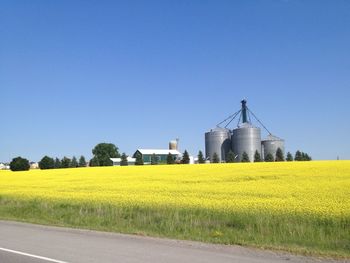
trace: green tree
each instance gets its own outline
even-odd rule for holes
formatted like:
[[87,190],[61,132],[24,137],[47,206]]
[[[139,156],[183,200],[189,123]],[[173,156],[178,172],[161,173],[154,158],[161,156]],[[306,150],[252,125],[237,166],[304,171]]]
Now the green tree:
[[217,153],[215,151],[214,154],[213,154],[211,162],[214,163],[219,163],[220,161],[220,159]]
[[304,161],[311,161],[312,159],[307,153],[301,152],[301,160]]
[[71,163],[71,160],[69,158],[65,157],[63,157],[63,159],[61,161],[61,167],[64,168],[69,168]]
[[185,150],[182,157],[181,163],[184,164],[189,164],[190,162],[189,154],[188,154],[187,150]]
[[54,168],[57,169],[61,168],[61,163],[60,159],[56,157],[55,159]]
[[229,163],[233,163],[235,160],[235,155],[233,151],[231,150],[230,150],[227,155],[226,158],[226,162]]
[[42,169],[51,169],[55,168],[55,160],[53,158],[46,156],[44,156],[39,162],[39,168]]
[[306,155],[306,159],[307,161],[311,161],[312,159],[312,157],[307,154]]
[[84,156],[82,156],[84,155],[80,156],[78,166],[81,167],[86,167],[86,163],[87,164]]
[[261,162],[262,160],[261,161],[261,156],[259,152],[256,150],[254,156],[254,162]]
[[298,149],[295,154],[294,160],[297,161],[302,161],[302,154]]
[[205,163],[205,159],[201,150],[200,152],[199,150],[198,155],[198,163],[201,164]]
[[268,153],[265,158],[265,162],[274,162],[274,158],[272,154],[270,153]]
[[128,166],[128,163],[127,156],[124,152],[121,156],[121,159],[120,166]]
[[305,153],[303,152],[301,152],[301,161],[305,161],[306,159]]
[[250,160],[248,155],[245,151],[244,153],[243,151],[242,158],[241,162],[250,162]]
[[97,163],[99,164],[95,166],[112,166],[113,164],[112,160],[109,159],[112,158],[119,158],[120,156],[119,152],[118,151],[118,147],[111,143],[99,143],[101,144],[97,144],[92,151],[94,157],[99,161],[94,163],[97,164]]
[[158,163],[158,158],[154,152],[151,157],[151,165],[157,165]]
[[28,160],[19,156],[20,157],[13,158],[11,162],[10,163],[10,170],[13,171],[25,171],[30,169],[30,165]]
[[276,162],[280,162],[285,160],[284,157],[284,155],[282,149],[278,147],[277,151],[276,152],[276,156],[275,160]]
[[135,156],[136,160],[135,161],[135,165],[144,165],[144,160],[143,162],[142,154],[139,152],[137,152]]
[[89,164],[90,167],[100,166],[99,163],[99,161],[97,157],[93,157],[90,161]]
[[286,161],[293,161],[293,157],[291,153],[289,151],[287,154]]
[[167,156],[167,164],[174,164],[175,162],[173,155],[169,152]]
[[75,168],[78,167],[78,163],[76,158],[74,155],[71,161],[70,166],[71,168]]

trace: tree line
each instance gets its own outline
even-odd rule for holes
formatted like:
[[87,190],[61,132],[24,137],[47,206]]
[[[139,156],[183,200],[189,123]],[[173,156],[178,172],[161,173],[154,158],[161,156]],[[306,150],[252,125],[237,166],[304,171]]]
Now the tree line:
[[[118,147],[111,143],[98,143],[92,150],[93,157],[87,162],[84,156],[80,156],[79,161],[74,155],[72,158],[64,157],[61,159],[57,158],[53,158],[49,156],[45,155],[38,163],[40,169],[50,169],[69,168],[73,168],[91,166],[111,166],[114,164],[110,158],[121,158],[121,165],[128,165],[127,156],[124,152],[121,156]],[[16,157],[11,161],[10,166],[11,171],[24,171],[30,169],[30,164],[28,160],[24,158],[20,157]],[[190,161],[189,155],[186,149],[179,163],[188,164]],[[169,153],[167,157],[167,164],[174,164],[178,161]],[[137,153],[135,165],[143,165],[143,160],[141,155]],[[151,164],[154,165],[159,164],[158,158],[154,153],[151,157]]]
[[74,155],[71,159],[67,157],[63,157],[60,161],[60,159],[56,157],[55,159],[48,156],[44,156],[39,162],[39,168],[42,169],[52,169],[65,168],[69,168],[86,167],[87,165],[86,161],[84,156],[80,156],[79,161]]
[[[118,147],[111,143],[98,143],[92,150],[93,157],[88,164],[84,156],[80,156],[79,161],[74,155],[72,158],[64,157],[62,159],[50,157],[46,155],[39,161],[39,169],[45,169],[72,168],[91,166],[112,166],[114,162],[109,158],[121,158],[121,165],[123,166],[128,165],[127,156],[124,152],[121,156]],[[293,157],[289,151],[285,159],[282,149],[278,148],[276,152],[276,156],[275,159],[271,153],[267,155],[264,160],[261,158],[260,154],[257,150],[254,155],[254,162],[259,162],[263,161],[267,162],[291,161],[309,161],[313,159],[308,154],[298,150]],[[15,157],[10,164],[10,169],[13,171],[22,171],[30,169],[30,164],[27,159],[20,157]],[[166,164],[174,164],[178,163],[185,164],[190,164],[190,158],[187,150],[185,150],[180,161],[176,159],[169,153],[166,160]],[[237,157],[231,150],[227,155],[225,160],[228,164],[234,162]],[[135,165],[142,165],[144,164],[141,153],[137,153],[135,157],[136,158]],[[198,163],[202,164],[206,162],[202,151],[199,151],[198,156]],[[160,163],[158,158],[154,153],[151,157],[151,165],[156,165]],[[211,159],[211,163],[219,163],[220,159],[217,153],[214,153]],[[245,151],[242,155],[241,162],[250,162],[248,154]]]
[[[263,162],[261,161],[270,162],[294,161],[310,161],[313,159],[308,154],[297,150],[294,156],[289,152],[287,154],[285,159],[284,154],[281,148],[278,148],[276,152],[275,157],[270,153],[268,153],[264,160],[261,156],[260,154],[256,149],[254,156],[254,162]],[[233,163],[238,156],[234,154],[235,153],[231,150],[227,153],[226,159],[226,163]],[[250,162],[250,160],[249,155],[245,152],[244,151],[241,157],[241,162]],[[214,153],[211,159],[212,164],[213,163],[219,163],[220,159],[217,153]],[[203,157],[203,153],[199,150],[198,157],[198,162],[201,163],[205,163],[205,159]]]
[[[100,143],[95,146],[92,151],[93,157],[89,162],[89,166],[110,166],[114,163],[109,158],[116,158],[120,156],[118,151],[118,147],[113,144],[109,143]],[[84,156],[80,156],[79,161],[74,155],[72,158],[64,157],[62,159],[50,157],[46,155],[38,162],[40,169],[49,169],[68,168],[87,167],[87,162]],[[10,164],[10,169],[13,171],[24,171],[30,169],[30,164],[28,160],[19,156],[13,159]]]

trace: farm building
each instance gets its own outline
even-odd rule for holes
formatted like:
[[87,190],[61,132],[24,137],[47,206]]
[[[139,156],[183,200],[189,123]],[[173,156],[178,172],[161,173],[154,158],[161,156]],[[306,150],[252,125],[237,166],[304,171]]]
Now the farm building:
[[[109,159],[113,162],[113,166],[120,166],[121,160],[121,158],[111,158]],[[128,156],[127,159],[128,165],[135,165],[135,163],[136,159]]]
[[1,163],[0,164],[0,170],[6,170],[10,169],[10,168],[9,164]]
[[167,161],[167,157],[169,153],[173,156],[174,160],[178,159],[181,155],[181,154],[178,150],[172,149],[138,149],[134,154],[133,156],[135,159],[137,154],[141,154],[144,164],[150,164],[151,162],[152,156],[153,154],[156,156],[158,164],[159,163],[166,163]]
[[39,163],[37,162],[30,162],[30,169],[38,169],[39,167]]

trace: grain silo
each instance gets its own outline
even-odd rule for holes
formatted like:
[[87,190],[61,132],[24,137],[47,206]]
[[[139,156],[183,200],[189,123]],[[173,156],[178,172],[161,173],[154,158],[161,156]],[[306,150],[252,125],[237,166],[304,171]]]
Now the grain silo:
[[257,150],[261,156],[261,132],[260,128],[254,126],[248,121],[247,116],[247,111],[246,100],[241,100],[242,106],[241,113],[242,119],[242,123],[237,128],[232,131],[232,149],[234,153],[237,157],[236,156],[236,161],[241,161],[243,153],[247,153],[250,161],[254,161],[254,155]]
[[213,129],[212,129],[208,132],[205,133],[205,146],[206,158],[212,160],[214,154],[215,152],[218,156],[220,161],[225,161],[227,153],[230,151],[231,147],[231,134],[230,130],[225,128],[218,127]]
[[271,134],[270,134],[261,142],[263,155],[264,160],[268,154],[271,154],[275,160],[276,156],[276,152],[279,147],[282,151],[284,155],[285,153],[284,144],[284,140],[278,137]]
[[179,139],[175,139],[177,140],[171,140],[169,143],[169,150],[178,150],[178,143]]
[[236,157],[236,161],[240,162],[242,159],[243,152],[247,153],[250,161],[254,161],[254,155],[257,150],[261,157],[261,133],[260,128],[252,126],[250,123],[242,123],[239,127],[233,130],[232,135],[232,149]]

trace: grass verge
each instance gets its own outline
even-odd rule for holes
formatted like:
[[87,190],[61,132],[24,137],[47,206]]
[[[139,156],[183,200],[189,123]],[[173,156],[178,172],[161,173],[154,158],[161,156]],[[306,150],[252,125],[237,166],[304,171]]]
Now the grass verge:
[[27,200],[21,200],[0,195],[0,219],[22,221],[41,224],[72,227],[115,232],[190,240],[222,244],[230,244],[245,245],[270,249],[276,249],[306,255],[322,256],[338,258],[350,258],[350,219],[322,218],[315,218],[298,215],[279,215],[253,212],[225,213],[207,209],[191,209],[167,207],[119,207],[108,204],[70,203],[37,199]]

